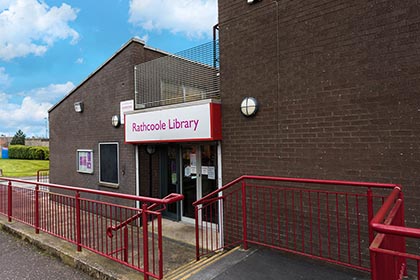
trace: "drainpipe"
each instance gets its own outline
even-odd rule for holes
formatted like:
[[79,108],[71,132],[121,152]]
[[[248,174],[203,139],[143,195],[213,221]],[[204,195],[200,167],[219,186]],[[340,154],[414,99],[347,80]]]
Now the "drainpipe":
[[217,56],[217,41],[216,43],[217,37],[217,31],[219,31],[219,24],[217,24],[213,26],[213,67],[216,68],[218,59]]

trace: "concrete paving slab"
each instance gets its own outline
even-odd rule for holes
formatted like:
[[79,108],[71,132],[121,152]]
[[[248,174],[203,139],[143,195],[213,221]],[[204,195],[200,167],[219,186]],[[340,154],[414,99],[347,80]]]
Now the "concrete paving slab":
[[328,279],[341,280],[366,280],[370,279],[370,275],[364,272],[348,269],[338,266],[287,253],[265,249],[251,249],[247,251],[239,250],[204,269],[188,279],[193,280],[242,280],[251,279],[278,280],[324,280]]

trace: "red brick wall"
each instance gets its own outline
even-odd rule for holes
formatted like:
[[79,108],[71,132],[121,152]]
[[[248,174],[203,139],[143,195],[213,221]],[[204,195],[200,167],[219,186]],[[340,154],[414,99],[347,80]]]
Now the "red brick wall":
[[[223,119],[223,179],[225,183],[243,174],[267,175],[397,183],[403,185],[406,201],[406,218],[409,225],[420,226],[418,201],[420,197],[420,96],[420,57],[418,53],[420,46],[420,7],[417,1],[349,1],[345,0],[289,1],[274,1],[264,0],[254,5],[249,5],[243,0],[219,0],[222,111]],[[256,97],[261,105],[257,116],[248,119],[242,116],[239,110],[240,101],[247,96]]]

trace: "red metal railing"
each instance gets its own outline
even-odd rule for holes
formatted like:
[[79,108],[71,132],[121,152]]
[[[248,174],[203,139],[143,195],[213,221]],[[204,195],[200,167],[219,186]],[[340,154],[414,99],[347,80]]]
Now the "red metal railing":
[[49,169],[41,169],[37,171],[37,182],[48,183],[49,181]]
[[[249,244],[254,244],[282,250],[366,271],[370,271],[369,254],[369,244],[374,240],[374,234],[369,225],[376,210],[380,208],[391,190],[398,186],[393,184],[385,184],[339,181],[256,176],[242,176],[199,200],[194,203],[196,214],[196,254],[198,259],[202,256],[221,249],[241,244],[246,250]],[[219,218],[217,214],[219,209],[223,210],[223,215]],[[221,225],[224,226],[221,234]]]
[[[372,271],[371,275],[373,280],[396,280],[402,279],[406,276],[410,276],[409,279],[414,279],[417,275],[417,279],[420,279],[420,256],[417,249],[412,253],[406,253],[406,238],[412,238],[420,240],[420,229],[411,228],[405,227],[404,216],[404,202],[400,188],[395,188],[391,195],[387,199],[383,205],[372,220],[371,225],[372,229],[378,233],[370,246]],[[408,262],[413,263],[413,269],[408,270]]]
[[[172,194],[165,198],[161,199],[116,193],[45,183],[0,177],[0,201],[0,214],[7,216],[9,221],[15,220],[34,227],[36,232],[42,231],[70,242],[76,245],[78,250],[84,248],[144,273],[144,279],[152,278],[163,279],[162,236],[162,219],[161,210],[165,209],[166,205],[184,199],[182,194]],[[141,209],[134,207],[136,201],[140,201]]]

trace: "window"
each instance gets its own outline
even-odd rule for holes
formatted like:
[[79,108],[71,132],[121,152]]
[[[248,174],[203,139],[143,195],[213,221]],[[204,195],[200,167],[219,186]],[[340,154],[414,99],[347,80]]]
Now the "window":
[[102,183],[113,186],[118,186],[119,182],[119,147],[117,142],[113,142],[111,143],[99,143],[99,182]]

